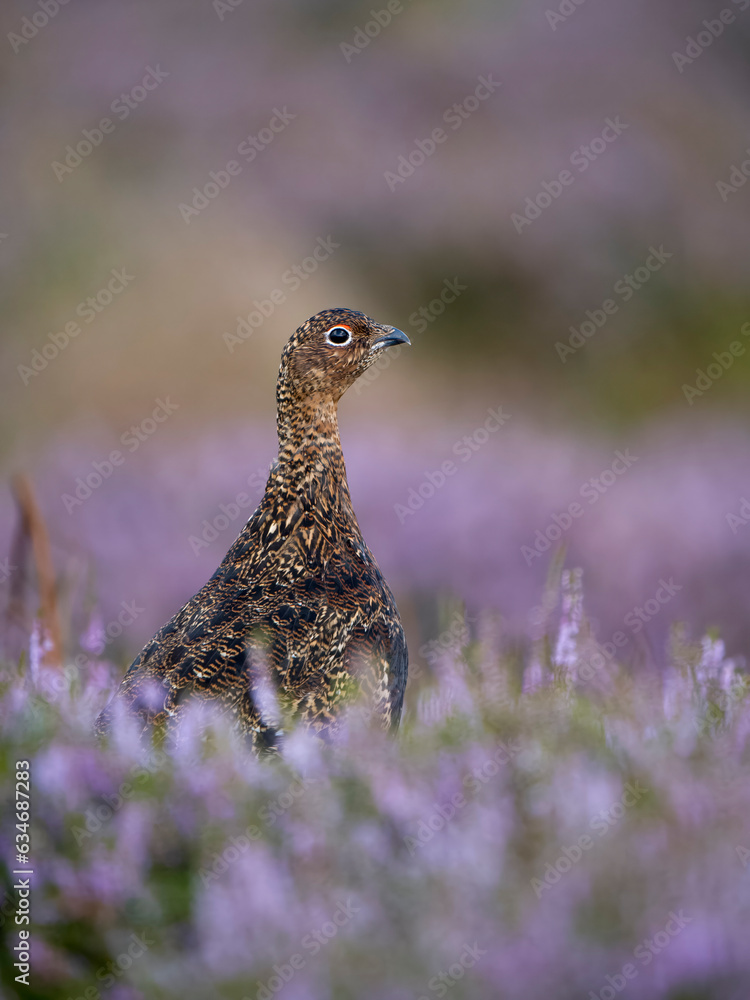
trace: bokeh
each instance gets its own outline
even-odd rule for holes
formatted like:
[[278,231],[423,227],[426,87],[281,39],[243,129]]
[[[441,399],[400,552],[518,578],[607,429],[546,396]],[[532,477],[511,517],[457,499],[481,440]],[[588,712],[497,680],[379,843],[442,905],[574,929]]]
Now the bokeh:
[[[696,56],[708,11],[698,3],[564,4],[567,16],[542,4],[405,4],[397,12],[338,4],[70,3],[21,33],[36,8],[14,2],[3,9],[3,234],[2,466],[31,475],[60,560],[88,566],[108,620],[125,599],[146,607],[127,639],[130,653],[212,573],[240,520],[195,554],[189,543],[274,455],[274,383],[281,346],[296,326],[321,308],[344,303],[406,330],[415,344],[342,403],[342,429],[355,502],[366,535],[418,631],[435,594],[451,592],[479,607],[494,605],[521,631],[548,567],[547,541],[567,544],[570,563],[586,567],[595,616],[611,631],[670,574],[681,588],[667,617],[720,628],[733,651],[749,637],[743,608],[750,533],[736,519],[749,492],[747,450],[748,353],[731,355],[732,342],[747,347],[748,293],[746,71],[749,23],[739,3],[727,5],[735,19]],[[125,460],[82,504],[66,507],[67,495],[117,448]],[[499,406],[512,417],[468,459],[453,450]],[[459,470],[418,509],[400,517],[394,507],[431,490],[428,475],[453,458]],[[580,496],[627,448],[638,459],[616,483]],[[566,530],[552,521],[577,500],[585,510]],[[167,399],[176,408],[152,436],[152,410]],[[3,534],[9,539],[15,514],[9,493],[2,495]],[[665,620],[651,627],[653,656],[663,651]]]
[[[105,629],[111,684],[150,637],[211,575],[260,497],[275,450],[275,381],[281,349],[294,329],[317,310],[342,304],[408,332],[414,346],[392,351],[342,400],[340,420],[351,490],[362,530],[398,600],[412,654],[405,718],[413,723],[434,678],[431,654],[456,621],[494,621],[504,663],[528,673],[544,628],[556,636],[564,610],[548,577],[579,566],[592,635],[614,646],[625,674],[652,680],[674,666],[675,627],[687,643],[720,641],[740,666],[750,640],[750,404],[750,254],[749,1],[709,6],[696,0],[511,2],[396,0],[369,5],[289,0],[128,0],[7,0],[0,11],[2,339],[0,343],[0,593],[7,664],[25,663],[48,568],[64,655],[73,660],[92,621]],[[28,511],[50,541],[46,559],[34,549]]]

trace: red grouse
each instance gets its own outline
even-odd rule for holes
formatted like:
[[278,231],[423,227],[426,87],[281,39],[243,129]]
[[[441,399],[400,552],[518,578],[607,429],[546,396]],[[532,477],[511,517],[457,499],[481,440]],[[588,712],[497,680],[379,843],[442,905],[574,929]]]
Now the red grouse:
[[392,594],[364,540],[352,506],[337,424],[337,404],[344,393],[376,360],[383,348],[411,342],[401,330],[378,324],[358,311],[341,308],[318,313],[296,331],[283,351],[277,387],[278,459],[271,470],[263,499],[211,579],[148,643],[129,669],[115,697],[97,718],[96,729],[101,736],[108,731],[118,702],[142,720],[144,735],[155,725],[172,730],[191,699],[210,699],[227,714],[257,752],[279,748],[283,717],[300,720],[321,736],[334,736],[349,695],[356,691],[366,699],[367,709],[384,728],[398,726],[407,678],[408,652],[400,617]]

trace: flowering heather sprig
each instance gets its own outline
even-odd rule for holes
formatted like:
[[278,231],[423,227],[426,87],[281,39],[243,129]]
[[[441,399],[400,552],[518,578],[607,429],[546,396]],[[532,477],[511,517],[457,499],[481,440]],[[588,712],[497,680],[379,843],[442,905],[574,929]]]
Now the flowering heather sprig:
[[46,655],[54,649],[51,638],[47,635],[43,625],[39,619],[35,619],[29,638],[29,673],[32,683],[36,684],[39,678]]
[[554,664],[560,677],[567,683],[571,681],[579,659],[578,642],[583,622],[583,570],[579,569],[565,570],[562,575],[562,614],[554,656]]

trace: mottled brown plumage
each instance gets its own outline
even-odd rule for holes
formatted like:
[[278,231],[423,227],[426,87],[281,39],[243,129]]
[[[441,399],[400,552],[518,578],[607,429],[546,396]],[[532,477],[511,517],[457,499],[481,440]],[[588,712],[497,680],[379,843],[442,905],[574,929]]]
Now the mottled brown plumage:
[[129,669],[114,699],[97,719],[97,732],[106,734],[118,702],[140,717],[145,733],[156,724],[172,728],[194,696],[219,704],[257,750],[277,748],[282,715],[303,721],[321,735],[333,735],[349,694],[360,692],[377,721],[386,728],[399,724],[408,666],[406,643],[395,600],[361,534],[351,502],[337,424],[337,404],[342,395],[388,346],[410,342],[404,334],[350,309],[335,309],[318,313],[295,332],[283,352],[277,387],[278,459],[270,473],[263,499],[211,579],[148,643]]

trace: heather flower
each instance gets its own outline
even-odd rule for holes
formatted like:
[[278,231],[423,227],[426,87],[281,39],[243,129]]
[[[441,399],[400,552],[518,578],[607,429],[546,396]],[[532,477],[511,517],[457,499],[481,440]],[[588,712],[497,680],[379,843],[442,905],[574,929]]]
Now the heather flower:
[[36,619],[32,627],[29,640],[29,673],[32,684],[36,685],[38,681],[46,656],[53,650],[52,640],[47,634],[40,620]]
[[558,673],[567,684],[572,680],[579,659],[578,643],[583,621],[583,604],[582,569],[562,571],[562,613],[553,660]]

